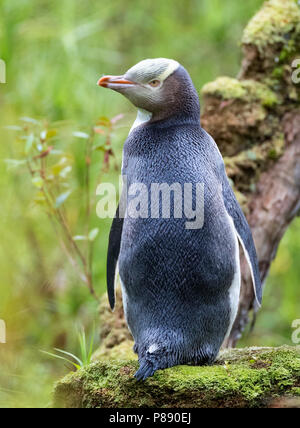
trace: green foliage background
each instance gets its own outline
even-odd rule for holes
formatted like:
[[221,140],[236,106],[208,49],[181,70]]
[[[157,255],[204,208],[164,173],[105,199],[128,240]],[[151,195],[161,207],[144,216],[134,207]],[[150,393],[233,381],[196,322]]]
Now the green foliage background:
[[[28,116],[52,122],[63,131],[57,145],[74,156],[73,183],[74,192],[68,203],[68,211],[74,233],[80,233],[83,219],[82,200],[84,149],[82,141],[71,136],[73,131],[87,131],[99,116],[111,117],[124,112],[124,118],[113,136],[113,144],[120,167],[122,145],[135,115],[134,108],[118,94],[98,88],[95,83],[102,74],[120,74],[141,59],[162,56],[177,59],[188,69],[198,90],[205,83],[221,75],[236,76],[240,61],[239,42],[244,26],[261,4],[261,0],[246,2],[212,0],[116,1],[38,0],[0,0],[0,58],[5,60],[7,67],[7,83],[0,86],[0,158],[14,158],[19,149],[13,132],[3,127],[20,123],[19,117]],[[5,163],[0,161],[1,236],[0,263],[0,319],[6,320],[8,343],[0,346],[0,406],[48,406],[54,380],[66,372],[66,368],[59,362],[50,359],[39,351],[59,347],[78,354],[75,325],[80,324],[90,331],[95,320],[97,326],[97,304],[79,281],[64,256],[46,216],[32,204],[33,192],[29,176],[24,170],[16,171],[7,170]],[[242,340],[241,345],[272,345],[291,344],[291,322],[300,316],[299,260],[300,248],[300,223],[297,219],[284,237],[267,283],[263,308],[259,315],[254,333]],[[92,221],[100,229],[94,265],[97,292],[101,294],[105,289],[105,258],[110,221],[99,220],[94,213]],[[102,180],[117,182],[118,172],[113,170],[103,175]],[[99,167],[95,164],[92,172],[95,179],[103,161],[99,153]]]

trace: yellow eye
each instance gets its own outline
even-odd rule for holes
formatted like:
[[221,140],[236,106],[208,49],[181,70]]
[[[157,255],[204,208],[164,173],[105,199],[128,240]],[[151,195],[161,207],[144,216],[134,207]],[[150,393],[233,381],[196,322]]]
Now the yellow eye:
[[153,80],[148,84],[153,87],[158,87],[160,85],[160,81],[158,80]]

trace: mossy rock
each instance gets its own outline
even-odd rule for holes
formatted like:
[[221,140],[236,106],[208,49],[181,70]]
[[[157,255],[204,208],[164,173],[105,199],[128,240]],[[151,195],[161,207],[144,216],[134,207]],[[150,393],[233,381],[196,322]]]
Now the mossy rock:
[[262,53],[267,45],[280,43],[285,44],[289,37],[290,34],[295,32],[300,33],[300,10],[298,0],[269,0],[267,3],[266,1],[261,9],[249,23],[244,32],[242,42],[244,44],[253,44],[257,46]]
[[214,81],[207,84],[203,87],[201,92],[203,96],[214,96],[219,97],[225,100],[238,99],[247,103],[260,102],[263,107],[271,107],[281,102],[275,92],[270,89],[267,85],[253,80],[245,80],[241,81],[237,79],[231,78],[225,76],[218,78]]
[[74,373],[70,374],[56,384],[54,395],[53,406],[67,408],[123,408],[155,407],[162,408],[175,407],[179,408],[196,407],[204,408],[209,407],[272,407],[285,406],[288,400],[292,399],[293,407],[300,407],[299,389],[300,383],[300,348],[284,346],[279,348],[248,348],[222,351],[215,365],[211,366],[179,366],[159,371],[151,378],[142,383],[135,381],[134,374],[138,367],[138,362],[133,360],[104,360],[96,362]]
[[299,101],[299,93],[296,89],[295,85],[291,84],[291,65],[294,59],[299,58],[300,48],[300,4],[298,0],[269,0],[264,3],[260,10],[250,21],[244,31],[242,39],[242,43],[244,55],[242,70],[239,76],[243,78],[253,78],[257,80],[263,81],[273,88],[276,92],[280,91],[282,95],[287,96],[290,101]]

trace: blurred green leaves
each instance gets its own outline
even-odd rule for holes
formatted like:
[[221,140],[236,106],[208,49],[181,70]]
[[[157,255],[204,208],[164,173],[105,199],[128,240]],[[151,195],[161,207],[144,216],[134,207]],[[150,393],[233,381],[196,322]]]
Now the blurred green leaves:
[[92,229],[89,233],[88,238],[91,242],[95,241],[95,240],[97,237],[99,233],[99,228],[96,228]]
[[32,181],[33,185],[39,189],[42,189],[44,185],[44,180],[40,177],[32,177]]
[[62,194],[57,197],[55,203],[55,207],[56,209],[61,207],[61,205],[63,205],[69,197],[70,196],[72,192],[70,191],[68,191]]
[[78,132],[73,132],[73,136],[77,137],[78,138],[85,139],[89,139],[90,137],[88,134],[81,132],[76,131]]
[[8,168],[10,169],[17,168],[26,164],[26,162],[25,160],[9,159],[5,159],[5,162]]
[[88,342],[85,331],[82,326],[77,335],[78,343],[79,343],[80,355],[79,357],[71,353],[61,349],[55,348],[56,354],[50,352],[44,351],[40,351],[48,356],[67,363],[73,366],[77,370],[88,365],[92,362],[92,355],[94,351],[95,333],[95,326],[93,328],[90,340]]
[[[103,166],[99,168],[99,172],[109,170],[111,157],[115,157],[112,147],[112,135],[116,125],[123,115],[119,115],[112,119],[102,116],[96,121],[96,126],[92,126],[90,133],[79,131],[72,132],[72,138],[82,140],[85,148],[83,199],[85,206],[85,216],[83,228],[85,232],[74,236],[69,219],[73,213],[69,213],[67,202],[72,194],[74,181],[72,176],[73,162],[74,158],[72,153],[56,149],[56,146],[64,147],[62,136],[63,128],[59,131],[46,121],[41,121],[28,117],[21,117],[21,121],[27,123],[23,127],[13,126],[9,129],[17,132],[18,159],[7,159],[6,164],[11,168],[26,167],[27,173],[31,178],[31,182],[36,191],[32,198],[32,202],[40,209],[45,211],[55,232],[58,242],[78,274],[78,279],[85,282],[93,296],[98,299],[94,286],[93,263],[93,247],[99,232],[99,228],[90,228],[90,220],[94,202],[93,193],[93,187],[91,187],[91,170],[94,160],[94,153],[101,149],[103,153]],[[86,245],[82,247],[77,245],[77,241],[85,241]],[[78,212],[83,207],[79,205]],[[103,139],[100,143],[99,138]]]

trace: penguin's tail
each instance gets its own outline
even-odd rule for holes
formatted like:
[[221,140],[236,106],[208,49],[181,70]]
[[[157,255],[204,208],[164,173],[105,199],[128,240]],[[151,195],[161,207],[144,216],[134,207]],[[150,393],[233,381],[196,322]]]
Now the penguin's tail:
[[147,360],[143,362],[142,362],[139,369],[135,374],[135,379],[136,377],[137,381],[145,381],[148,377],[152,377],[158,368],[155,368],[154,364],[151,361]]

